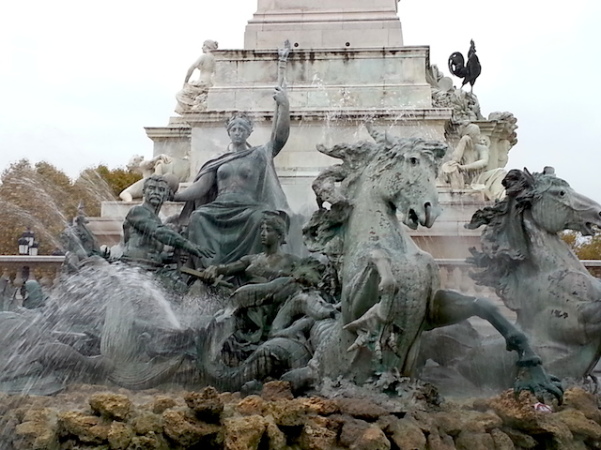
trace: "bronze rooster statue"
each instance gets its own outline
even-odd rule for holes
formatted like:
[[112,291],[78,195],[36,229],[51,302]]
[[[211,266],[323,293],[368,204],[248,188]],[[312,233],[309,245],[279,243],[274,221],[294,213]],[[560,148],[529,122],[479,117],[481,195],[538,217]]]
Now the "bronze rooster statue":
[[456,76],[463,79],[461,88],[469,83],[471,87],[470,92],[473,92],[473,86],[476,80],[479,76],[481,72],[481,67],[478,56],[476,54],[476,50],[474,41],[470,39],[470,47],[467,54],[467,64],[463,56],[460,52],[455,52],[450,55],[448,62],[448,66],[451,73]]

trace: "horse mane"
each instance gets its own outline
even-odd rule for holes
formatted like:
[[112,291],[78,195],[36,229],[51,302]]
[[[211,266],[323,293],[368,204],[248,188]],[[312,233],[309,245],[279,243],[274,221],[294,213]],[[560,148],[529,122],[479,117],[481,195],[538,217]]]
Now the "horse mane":
[[532,207],[533,203],[540,199],[545,191],[554,186],[568,186],[567,182],[555,176],[551,170],[547,169],[541,173],[532,174],[526,169],[522,171],[514,169],[506,175],[502,182],[506,192],[506,197],[502,200],[496,201],[494,205],[480,209],[474,213],[469,223],[464,226],[469,229],[476,229],[483,225],[487,226],[481,236],[481,251],[474,248],[470,248],[471,257],[466,258],[468,262],[483,270],[470,274],[477,284],[493,287],[498,295],[505,300],[508,307],[514,309],[517,305],[512,304],[511,296],[504,295],[511,280],[511,276],[522,263],[528,260],[531,253],[531,245],[524,223],[524,213]]
[[[334,165],[323,170],[316,178],[312,184],[312,188],[315,193],[318,208],[312,215],[309,221],[303,228],[305,243],[310,251],[318,252],[337,257],[342,254],[342,228],[346,223],[352,210],[349,192],[349,187],[354,185],[361,172],[359,168],[368,164],[373,158],[377,150],[373,142],[362,141],[351,145],[341,144],[328,148],[321,145],[316,146],[318,151],[329,156],[342,160],[341,164]],[[326,203],[330,204],[329,208],[324,207]]]
[[[352,144],[338,144],[328,148],[322,145],[317,146],[318,151],[328,156],[342,160],[342,163],[327,168],[321,172],[312,184],[316,197],[318,208],[303,229],[306,244],[309,250],[335,256],[341,256],[343,243],[342,232],[353,208],[352,201],[360,176],[369,168],[378,168],[371,172],[376,177],[390,168],[408,151],[419,149],[428,157],[437,170],[441,159],[448,147],[440,141],[425,140],[420,138],[400,138],[392,137],[386,133],[373,130],[368,124],[367,129],[375,142],[363,141]],[[330,208],[324,207],[327,202]]]

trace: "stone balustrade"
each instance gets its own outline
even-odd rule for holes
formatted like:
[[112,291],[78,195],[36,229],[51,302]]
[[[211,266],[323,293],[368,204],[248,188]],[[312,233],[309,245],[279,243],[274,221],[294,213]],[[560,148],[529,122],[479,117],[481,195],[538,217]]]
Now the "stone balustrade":
[[46,256],[44,255],[34,256],[0,255],[0,269],[2,279],[8,279],[13,286],[20,287],[26,279],[36,279],[44,286],[49,287],[54,284],[60,273],[61,267],[65,258],[64,256]]

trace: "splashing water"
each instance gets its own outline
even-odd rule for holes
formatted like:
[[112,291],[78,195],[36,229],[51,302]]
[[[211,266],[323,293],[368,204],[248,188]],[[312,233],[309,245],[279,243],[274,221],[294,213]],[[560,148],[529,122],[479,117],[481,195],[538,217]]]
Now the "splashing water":
[[196,356],[196,342],[199,331],[217,305],[215,299],[207,297],[175,298],[164,290],[152,274],[139,268],[118,263],[110,264],[100,258],[89,258],[75,275],[63,275],[44,307],[33,310],[19,310],[15,312],[0,312],[0,324],[3,362],[0,389],[9,392],[48,394],[56,392],[74,382],[112,382],[129,389],[146,389],[171,380],[189,359]]

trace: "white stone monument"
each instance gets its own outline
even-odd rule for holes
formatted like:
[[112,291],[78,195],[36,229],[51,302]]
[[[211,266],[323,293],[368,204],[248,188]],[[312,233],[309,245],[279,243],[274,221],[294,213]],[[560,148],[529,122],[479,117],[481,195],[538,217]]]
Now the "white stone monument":
[[[278,49],[289,39],[291,47],[284,73],[284,82],[290,99],[291,113],[291,132],[287,144],[275,160],[276,168],[291,207],[295,212],[307,213],[316,207],[310,184],[322,168],[338,162],[314,150],[317,144],[330,145],[370,138],[363,124],[368,121],[396,136],[408,137],[415,136],[449,141],[453,147],[459,137],[450,121],[454,113],[453,104],[433,104],[434,91],[445,102],[450,96],[437,85],[435,71],[430,67],[428,46],[404,46],[396,0],[257,0],[257,11],[246,25],[244,50],[218,49],[211,52],[214,59],[213,81],[207,92],[204,110],[171,117],[167,126],[146,127],[147,136],[154,141],[154,155],[166,154],[176,158],[189,154],[191,179],[204,162],[226,151],[229,141],[224,125],[234,111],[246,111],[254,122],[254,131],[249,140],[251,146],[267,142],[271,133],[274,104],[271,95],[278,82]],[[418,243],[438,258],[466,257],[468,246],[477,244],[479,232],[464,229],[463,225],[477,208],[484,204],[481,193],[468,191],[454,192],[448,188],[441,188],[441,199],[445,211],[432,229],[412,232]],[[478,124],[494,145],[503,138],[495,121],[478,120]],[[123,217],[131,205],[108,203],[103,206],[103,217]],[[165,210],[176,211],[178,205],[166,205]]]
[[279,176],[292,208],[299,212],[314,207],[310,183],[323,167],[330,165],[334,161],[314,150],[317,144],[331,145],[335,143],[370,138],[362,123],[369,120],[397,135],[408,136],[419,135],[443,139],[445,124],[451,116],[450,109],[432,108],[431,88],[427,80],[429,48],[425,46],[411,47],[403,46],[400,20],[397,15],[397,0],[350,0],[343,2],[336,0],[258,0],[257,11],[246,26],[244,50],[214,50],[215,72],[212,86],[208,90],[205,111],[172,117],[167,127],[146,127],[147,134],[155,142],[154,152],[179,156],[189,148],[192,175],[207,160],[224,152],[229,141],[223,125],[233,111],[246,111],[254,119],[255,127],[250,144],[269,141],[273,112],[272,89],[277,84],[278,50],[287,38],[292,46],[285,72],[285,81],[291,104],[292,128],[287,145],[275,161]]
[[343,1],[329,0],[258,0],[257,11],[247,25],[245,35],[245,49],[262,49],[271,50],[281,44],[285,39],[289,39],[295,49],[328,49],[350,47],[355,49],[366,48],[401,47],[403,43],[401,24],[397,15],[397,0],[347,0]]

